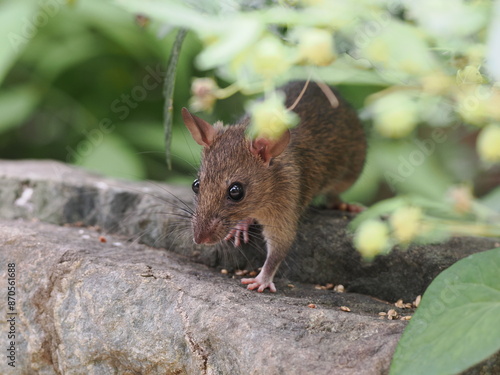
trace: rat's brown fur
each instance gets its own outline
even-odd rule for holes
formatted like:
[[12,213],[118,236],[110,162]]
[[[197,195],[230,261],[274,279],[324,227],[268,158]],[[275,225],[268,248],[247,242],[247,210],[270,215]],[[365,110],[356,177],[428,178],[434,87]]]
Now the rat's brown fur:
[[[211,243],[220,242],[237,223],[248,218],[256,219],[262,226],[268,253],[263,269],[257,278],[244,281],[252,289],[257,288],[261,291],[268,287],[275,290],[272,280],[279,265],[285,257],[295,238],[299,218],[314,196],[326,193],[329,204],[333,206],[340,202],[338,194],[346,190],[356,181],[362,170],[366,153],[366,137],[355,111],[335,92],[340,104],[334,109],[318,85],[311,82],[293,111],[299,115],[301,120],[298,126],[292,129],[290,142],[283,152],[267,164],[251,149],[252,141],[245,136],[249,120],[247,116],[237,125],[225,127],[216,123],[212,143],[203,149],[202,161],[199,173],[200,190],[196,200],[196,210],[193,220],[194,235],[198,242]],[[292,82],[280,89],[286,93],[286,106],[290,107],[299,96],[306,82]],[[233,182],[240,182],[245,187],[245,197],[239,202],[234,202],[227,198],[227,190]]]

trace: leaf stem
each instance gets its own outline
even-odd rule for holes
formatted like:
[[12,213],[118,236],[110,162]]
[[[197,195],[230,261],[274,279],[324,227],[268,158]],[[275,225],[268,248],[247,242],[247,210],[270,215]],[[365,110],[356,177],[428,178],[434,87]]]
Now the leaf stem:
[[167,69],[163,87],[164,101],[164,123],[165,145],[166,162],[168,170],[172,170],[171,159],[171,148],[173,115],[173,95],[175,82],[176,70],[182,44],[187,33],[187,29],[180,28],[177,33],[167,65]]

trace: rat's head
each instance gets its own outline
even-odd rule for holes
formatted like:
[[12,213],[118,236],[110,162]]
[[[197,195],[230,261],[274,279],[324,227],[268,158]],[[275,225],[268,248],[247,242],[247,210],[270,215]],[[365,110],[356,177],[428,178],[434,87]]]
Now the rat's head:
[[249,140],[245,135],[246,124],[223,127],[221,123],[217,123],[213,126],[200,118],[191,114],[187,109],[183,107],[182,114],[184,122],[196,142],[204,147],[202,157],[201,165],[198,175],[192,186],[195,196],[196,207],[192,222],[195,243],[213,244],[220,241],[242,220],[249,218],[258,218],[260,210],[263,204],[263,197],[273,195],[272,172],[269,167],[272,159],[280,154],[289,143],[290,135],[287,131],[280,139],[275,141],[263,138]]

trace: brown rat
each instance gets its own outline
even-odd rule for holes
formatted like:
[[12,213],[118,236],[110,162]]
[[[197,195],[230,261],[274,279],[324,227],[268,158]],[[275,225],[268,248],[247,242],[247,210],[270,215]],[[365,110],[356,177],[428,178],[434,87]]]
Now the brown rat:
[[[239,244],[241,235],[248,242],[248,226],[256,220],[262,227],[262,232],[267,244],[267,258],[258,277],[241,280],[250,290],[257,289],[261,292],[268,288],[275,293],[273,278],[280,264],[286,256],[295,238],[300,217],[314,196],[325,193],[329,207],[348,209],[352,207],[341,203],[338,195],[348,189],[356,180],[362,171],[366,154],[366,137],[355,110],[335,91],[339,104],[335,109],[317,83],[311,82],[293,110],[301,118],[298,126],[286,132],[277,140],[261,138],[252,140],[245,134],[251,118],[246,116],[236,125],[224,126],[219,122],[211,125],[183,108],[182,113],[185,124],[196,142],[204,146],[198,178],[193,184],[196,206],[192,221],[195,243],[212,244],[234,237],[235,245]],[[286,96],[285,104],[287,108],[293,105],[306,84],[303,80],[289,83],[280,89]]]

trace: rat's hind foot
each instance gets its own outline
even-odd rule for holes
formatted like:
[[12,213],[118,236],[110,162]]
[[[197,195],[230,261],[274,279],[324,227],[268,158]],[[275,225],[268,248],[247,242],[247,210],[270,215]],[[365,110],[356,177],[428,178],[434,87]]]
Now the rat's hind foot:
[[332,191],[326,194],[326,208],[329,209],[338,210],[347,212],[358,213],[364,211],[366,208],[360,205],[347,203],[342,201],[338,194]]
[[249,290],[253,290],[257,289],[257,291],[261,293],[267,288],[269,288],[270,292],[276,292],[276,288],[273,282],[272,283],[272,279],[268,281],[263,280],[263,277],[261,277],[262,273],[262,271],[257,277],[253,278],[245,278],[241,280],[241,283],[247,285],[247,289]]
[[340,201],[340,202],[334,204],[329,206],[328,208],[343,211],[355,213],[359,213],[365,210],[365,207],[355,204],[351,204]]
[[249,233],[248,235],[249,226],[254,223],[254,218],[248,218],[241,221],[233,228],[229,232],[224,239],[227,241],[234,237],[234,246],[237,247],[241,245],[241,238],[245,244],[249,242]]

